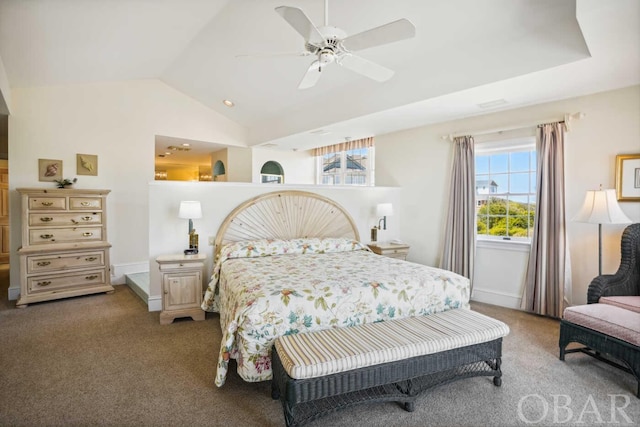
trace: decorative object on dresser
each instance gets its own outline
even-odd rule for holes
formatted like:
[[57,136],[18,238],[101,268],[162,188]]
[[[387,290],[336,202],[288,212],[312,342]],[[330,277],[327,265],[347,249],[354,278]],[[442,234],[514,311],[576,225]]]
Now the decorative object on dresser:
[[602,275],[602,224],[628,224],[632,222],[623,212],[617,202],[614,189],[604,189],[600,188],[599,190],[591,190],[587,191],[583,205],[581,209],[572,220],[572,221],[598,224],[598,239],[599,269],[598,276]]
[[106,200],[109,190],[46,189],[33,188],[18,188],[22,201],[22,245],[19,249],[21,293],[16,305],[21,308],[26,307],[29,303],[45,301],[103,292],[110,292],[114,290],[110,283],[109,244],[107,240],[106,219]]
[[203,292],[202,271],[206,258],[206,254],[199,254],[187,255],[178,254],[161,256],[156,259],[161,273],[162,297],[162,310],[160,314],[160,324],[171,324],[176,317],[190,317],[195,321],[205,319],[205,311],[202,310]]
[[189,248],[183,251],[185,255],[198,253],[198,237],[193,226],[193,219],[202,218],[202,211],[200,201],[181,201],[179,211],[179,218],[185,219],[189,219]]
[[408,244],[403,243],[383,242],[377,243],[370,243],[368,246],[373,252],[379,255],[406,260],[410,247]]

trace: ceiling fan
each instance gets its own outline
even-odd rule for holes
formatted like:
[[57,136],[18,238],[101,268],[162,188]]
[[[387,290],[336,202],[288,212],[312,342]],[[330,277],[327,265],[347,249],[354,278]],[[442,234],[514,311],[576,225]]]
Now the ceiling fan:
[[328,25],[328,0],[325,0],[324,9],[324,26],[316,27],[301,9],[295,7],[281,6],[274,9],[305,39],[305,50],[301,55],[306,56],[314,55],[316,59],[312,62],[299,84],[298,89],[312,88],[318,81],[324,68],[334,62],[348,69],[372,79],[381,82],[388,80],[393,76],[395,71],[351,53],[358,51],[414,37],[415,33],[415,26],[407,19],[401,19],[349,36],[343,30]]

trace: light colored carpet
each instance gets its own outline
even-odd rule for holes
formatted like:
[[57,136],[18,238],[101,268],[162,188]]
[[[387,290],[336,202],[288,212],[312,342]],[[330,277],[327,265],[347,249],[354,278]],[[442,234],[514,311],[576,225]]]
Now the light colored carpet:
[[[13,302],[6,302],[6,287],[0,289],[5,295],[0,305],[0,426],[74,426],[97,425],[122,426],[283,426],[284,422],[280,402],[270,399],[270,383],[244,383],[233,371],[222,388],[215,387],[213,380],[221,334],[218,316],[208,313],[205,321],[177,320],[172,325],[160,326],[158,312],[150,313],[137,296],[126,286],[116,286],[116,292],[29,305],[26,309],[16,309]],[[611,395],[618,395],[615,405],[626,407],[612,414],[620,426],[640,423],[640,400],[634,396],[636,384],[633,376],[580,354],[568,355],[566,363],[558,360],[558,321],[484,304],[473,304],[473,309],[506,322],[512,330],[503,345],[503,387],[494,387],[490,377],[474,378],[451,383],[421,395],[413,413],[405,412],[396,402],[363,405],[339,412],[313,422],[308,426],[426,426],[593,425],[601,419],[604,424],[612,421]]]

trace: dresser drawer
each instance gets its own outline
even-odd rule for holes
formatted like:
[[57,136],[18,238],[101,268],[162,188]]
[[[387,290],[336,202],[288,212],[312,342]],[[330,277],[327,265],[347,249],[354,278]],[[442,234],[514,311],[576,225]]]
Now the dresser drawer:
[[34,210],[64,210],[67,208],[66,199],[65,197],[37,197],[29,197],[28,201],[29,209]]
[[69,210],[85,210],[102,209],[102,199],[98,197],[69,197]]
[[73,228],[54,228],[32,229],[29,230],[29,242],[31,245],[55,243],[59,243],[84,241],[98,241],[102,240],[102,227],[75,227]]
[[93,251],[89,252],[68,254],[29,256],[27,258],[27,274],[51,271],[84,268],[100,266],[105,266],[105,251]]
[[98,212],[94,212],[90,213],[35,213],[29,214],[29,226],[58,226],[81,225],[85,225],[102,224],[102,213]]
[[83,287],[89,285],[96,285],[105,283],[105,269],[77,273],[72,273],[61,276],[53,276],[27,277],[27,286],[30,293],[39,293],[71,288],[78,287]]

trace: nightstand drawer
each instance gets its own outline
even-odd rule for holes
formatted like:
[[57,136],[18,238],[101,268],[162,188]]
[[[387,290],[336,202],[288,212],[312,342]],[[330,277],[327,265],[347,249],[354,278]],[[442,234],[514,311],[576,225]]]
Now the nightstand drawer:
[[45,214],[43,213],[29,214],[29,226],[59,226],[82,225],[102,224],[102,214],[99,212],[95,212],[91,213],[49,213]]
[[28,201],[29,209],[34,210],[62,210],[66,209],[66,197],[29,197]]
[[372,243],[367,246],[376,254],[388,257],[406,260],[408,254],[411,246],[404,244],[378,243]]
[[188,268],[189,269],[201,269],[205,266],[203,261],[197,261],[195,262],[181,262],[165,263],[159,264],[159,271],[171,271]]
[[53,255],[27,256],[27,271],[29,274],[34,273],[52,271],[85,268],[100,266],[105,266],[105,251],[95,251],[92,252]]
[[100,284],[105,283],[105,271],[103,268],[102,270],[98,270],[72,274],[68,274],[63,276],[51,276],[29,277],[27,280],[27,285],[30,293],[47,292],[58,290],[84,286],[95,284]]
[[29,230],[29,243],[32,245],[54,243],[61,243],[81,241],[98,241],[102,240],[102,227],[75,227],[73,228],[53,228],[33,229]]

